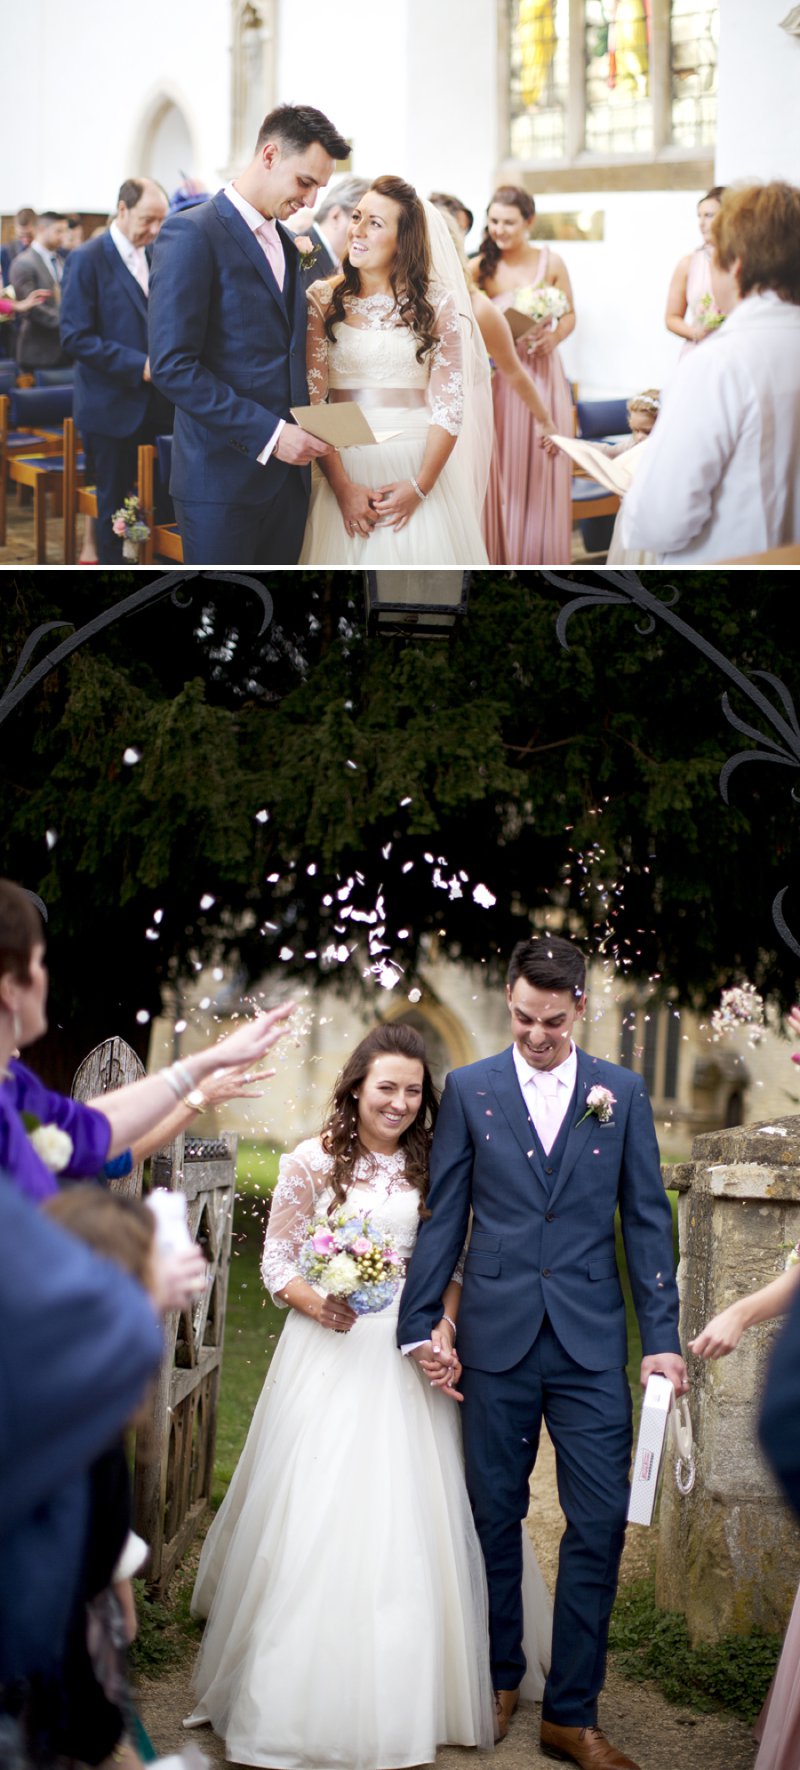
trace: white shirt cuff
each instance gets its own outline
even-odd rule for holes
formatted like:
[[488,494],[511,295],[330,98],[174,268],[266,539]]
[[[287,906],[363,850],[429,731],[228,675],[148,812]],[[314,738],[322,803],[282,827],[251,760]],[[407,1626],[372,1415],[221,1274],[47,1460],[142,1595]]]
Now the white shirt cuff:
[[269,441],[257,457],[258,464],[266,465],[273,452],[279,437],[286,421],[280,420]]
[[404,1344],[400,1348],[403,1356],[408,1356],[421,1346],[428,1344],[428,1341],[423,1340],[416,1342]]
[[121,1554],[112,1574],[111,1583],[114,1584],[135,1577],[149,1556],[149,1547],[141,1537],[131,1531],[128,1535]]

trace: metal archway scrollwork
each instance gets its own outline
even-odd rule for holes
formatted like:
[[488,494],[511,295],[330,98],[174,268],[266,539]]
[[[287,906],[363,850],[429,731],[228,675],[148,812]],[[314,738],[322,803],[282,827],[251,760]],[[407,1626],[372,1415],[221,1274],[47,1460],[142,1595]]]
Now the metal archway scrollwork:
[[[132,592],[79,629],[66,622],[54,621],[46,623],[34,630],[25,643],[12,676],[0,699],[0,724],[43,679],[67,657],[88,641],[126,616],[136,614],[168,598],[178,607],[189,607],[194,590],[210,581],[233,585],[250,591],[260,599],[263,613],[259,637],[266,631],[272,620],[273,602],[271,594],[253,577],[225,571],[170,572],[143,589]],[[57,631],[67,631],[69,636],[33,664],[32,660],[40,642],[46,635]]]
[[[733,710],[726,690],[721,697],[722,709],[729,723],[755,745],[730,757],[720,772],[720,793],[727,805],[730,776],[742,763],[767,762],[796,769],[800,767],[800,725],[792,696],[784,683],[770,672],[759,671],[746,675],[716,647],[674,611],[680,599],[680,590],[670,586],[667,602],[644,588],[636,573],[603,572],[604,581],[614,588],[578,583],[559,574],[545,571],[541,576],[560,591],[569,593],[570,599],[561,610],[556,623],[557,636],[564,649],[568,649],[567,628],[574,615],[591,607],[617,605],[638,609],[645,617],[644,624],[637,624],[636,631],[643,637],[653,633],[659,621],[669,626],[699,651],[738,688],[771,726],[778,740],[744,721]],[[771,906],[774,925],[782,940],[799,959],[800,944],[788,925],[782,906],[789,886],[784,886],[776,895]],[[757,684],[764,681],[774,692],[773,700]],[[800,792],[793,786],[790,796],[800,804]]]

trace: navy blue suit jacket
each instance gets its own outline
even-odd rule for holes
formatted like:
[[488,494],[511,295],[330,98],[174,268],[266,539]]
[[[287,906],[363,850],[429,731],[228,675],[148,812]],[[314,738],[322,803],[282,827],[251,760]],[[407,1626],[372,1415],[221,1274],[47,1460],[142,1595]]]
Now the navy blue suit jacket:
[[[619,1206],[629,1274],[645,1354],[680,1350],[670,1207],[663,1186],[651,1109],[641,1076],[578,1050],[577,1096],[558,1176],[551,1182],[546,1173],[518,1082],[511,1049],[448,1075],[431,1154],[430,1219],[422,1222],[402,1298],[398,1336],[400,1344],[424,1340],[441,1314],[441,1299],[466,1238],[471,1206],[473,1219],[458,1320],[458,1350],[465,1365],[486,1371],[510,1370],[526,1354],[539,1332],[545,1311],[562,1346],[585,1369],[598,1371],[624,1366],[627,1356],[625,1310],[615,1254],[615,1210]],[[596,1084],[608,1088],[616,1099],[611,1122],[604,1125],[586,1109],[586,1094]]]
[[102,434],[117,437],[131,436],[142,426],[149,411],[152,389],[141,379],[148,353],[147,330],[147,299],[136,280],[124,264],[108,232],[68,254],[61,289],[61,336],[64,349],[75,361],[75,423],[82,435]]
[[291,468],[273,455],[265,466],[257,461],[281,419],[288,420],[291,405],[308,405],[305,350],[306,304],[298,273],[298,252],[292,236],[279,226],[286,258],[285,288],[281,291],[256,237],[222,191],[211,200],[167,219],[154,249],[149,318],[152,379],[176,406],[170,489],[175,498],[221,504],[266,505],[279,495],[289,472],[302,473],[306,490],[311,483],[308,469]]

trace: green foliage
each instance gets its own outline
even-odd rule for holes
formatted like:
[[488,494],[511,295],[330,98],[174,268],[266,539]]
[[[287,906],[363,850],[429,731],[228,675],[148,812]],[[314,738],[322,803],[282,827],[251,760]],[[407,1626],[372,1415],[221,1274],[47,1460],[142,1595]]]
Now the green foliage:
[[702,1643],[692,1646],[683,1616],[657,1609],[650,1581],[638,1581],[620,1588],[612,1615],[609,1642],[617,1667],[634,1680],[654,1682],[669,1701],[706,1712],[725,1708],[750,1723],[757,1717],[769,1687],[781,1647],[780,1637],[756,1631],[747,1636],[726,1636],[714,1645]]
[[[800,922],[791,894],[798,838],[784,767],[744,767],[732,777],[729,807],[719,796],[719,769],[743,744],[720,710],[726,680],[715,665],[664,622],[647,634],[631,608],[587,608],[569,622],[567,651],[558,642],[554,622],[567,597],[540,574],[474,573],[467,616],[451,643],[365,637],[359,575],[294,574],[271,581],[276,618],[261,638],[255,597],[207,582],[190,595],[191,613],[167,603],[110,627],[48,676],[0,731],[0,826],[4,833],[2,868],[40,892],[49,906],[55,1019],[82,1048],[115,1031],[142,1045],[138,1011],[158,1012],[163,986],[191,973],[195,961],[226,956],[246,983],[281,964],[284,975],[325,972],[352,989],[369,961],[364,929],[347,911],[371,914],[381,947],[411,977],[431,937],[443,955],[472,958],[498,973],[510,945],[555,911],[588,946],[615,957],[621,975],[652,977],[672,998],[704,1005],[738,975],[787,1000],[795,990],[792,964],[772,925],[771,902],[785,884],[789,924]],[[798,699],[797,665],[787,644],[795,593],[780,574],[752,579],[720,572],[681,576],[679,613],[745,673],[772,671]],[[36,573],[6,592],[0,627],[0,678],[8,679],[30,630],[41,620],[85,621],[130,592],[130,575],[87,577],[79,588]],[[765,717],[732,688],[735,714],[775,736]],[[482,882],[497,900],[478,908],[471,893]],[[348,878],[356,880],[349,905],[336,895]],[[574,589],[607,582],[572,574]],[[667,601],[662,579],[644,580]]]
[[145,1579],[136,1579],[133,1583],[136,1602],[137,1622],[137,1635],[130,1651],[130,1662],[133,1673],[147,1677],[156,1677],[168,1673],[184,1661],[189,1643],[199,1640],[200,1628],[189,1618],[187,1593],[179,1595],[177,1577],[165,1604],[148,1597]]

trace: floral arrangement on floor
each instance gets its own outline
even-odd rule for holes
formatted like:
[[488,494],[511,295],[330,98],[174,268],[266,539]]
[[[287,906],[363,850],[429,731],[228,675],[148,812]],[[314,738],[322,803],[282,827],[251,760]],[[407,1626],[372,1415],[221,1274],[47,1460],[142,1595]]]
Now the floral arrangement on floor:
[[137,561],[140,544],[149,538],[150,528],[139,516],[140,502],[137,495],[131,495],[125,499],[122,507],[112,515],[112,529],[114,534],[123,539],[123,558]]
[[322,1215],[311,1224],[301,1247],[298,1262],[300,1270],[306,1280],[328,1294],[344,1298],[357,1315],[381,1311],[393,1298],[400,1282],[402,1261],[390,1237],[379,1231],[371,1221],[369,1214],[352,1214],[343,1207],[331,1217]]

